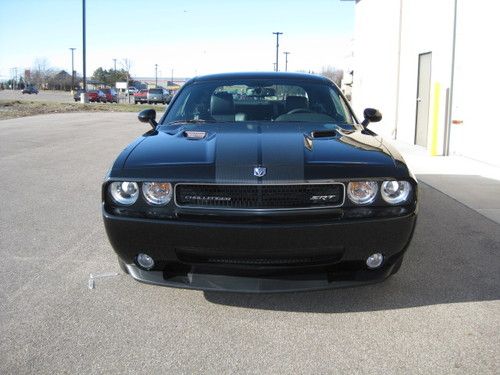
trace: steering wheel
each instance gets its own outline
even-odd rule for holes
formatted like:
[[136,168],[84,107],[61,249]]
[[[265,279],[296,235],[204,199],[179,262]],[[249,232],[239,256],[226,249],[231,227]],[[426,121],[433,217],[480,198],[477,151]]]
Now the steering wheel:
[[288,115],[300,113],[313,113],[315,112],[311,110],[306,108],[295,108],[297,109],[290,110],[290,111],[286,113]]

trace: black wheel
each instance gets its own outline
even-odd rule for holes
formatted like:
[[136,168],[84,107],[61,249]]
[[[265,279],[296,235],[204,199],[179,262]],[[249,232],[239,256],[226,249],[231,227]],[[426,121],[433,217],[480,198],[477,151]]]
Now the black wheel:
[[126,274],[128,274],[128,271],[124,262],[119,258],[118,259],[118,263],[122,271]]

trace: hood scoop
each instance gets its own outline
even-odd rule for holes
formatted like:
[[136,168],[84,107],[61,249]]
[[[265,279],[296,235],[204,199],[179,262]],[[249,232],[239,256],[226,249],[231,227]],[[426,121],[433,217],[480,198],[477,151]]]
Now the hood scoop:
[[328,138],[332,138],[336,136],[337,136],[337,132],[334,130],[318,130],[316,131],[312,131],[310,134],[310,138],[315,139]]
[[319,139],[331,139],[336,137],[338,133],[334,130],[315,130],[308,134],[304,134],[304,146],[307,150],[312,151],[313,149],[313,141]]
[[207,135],[207,133],[203,131],[185,131],[182,133],[185,138],[192,140],[197,140],[204,139]]

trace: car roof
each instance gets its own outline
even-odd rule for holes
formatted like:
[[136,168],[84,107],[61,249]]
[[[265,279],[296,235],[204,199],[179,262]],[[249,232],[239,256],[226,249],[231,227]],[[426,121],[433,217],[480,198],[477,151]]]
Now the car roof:
[[189,81],[192,83],[197,82],[227,80],[250,79],[273,79],[306,80],[314,82],[323,83],[327,83],[331,84],[332,82],[325,77],[311,74],[303,73],[279,72],[237,72],[233,73],[223,73],[207,75],[196,77]]

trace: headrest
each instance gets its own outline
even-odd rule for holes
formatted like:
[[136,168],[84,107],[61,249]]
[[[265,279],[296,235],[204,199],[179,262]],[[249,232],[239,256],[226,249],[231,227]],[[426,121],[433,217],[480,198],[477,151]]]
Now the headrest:
[[308,100],[306,97],[302,96],[287,96],[286,101],[286,111],[288,112],[295,109],[302,108],[308,108]]
[[234,103],[232,94],[225,92],[220,92],[212,95],[210,105],[211,115],[234,115]]

